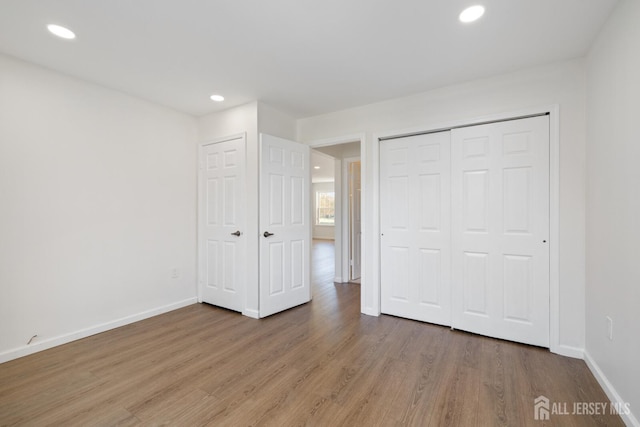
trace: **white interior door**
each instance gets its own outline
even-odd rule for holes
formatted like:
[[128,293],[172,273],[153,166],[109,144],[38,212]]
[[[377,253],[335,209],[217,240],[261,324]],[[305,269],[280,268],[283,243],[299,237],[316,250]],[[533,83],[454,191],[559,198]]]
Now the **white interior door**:
[[439,132],[384,141],[380,145],[380,189],[381,253],[381,309],[383,313],[450,326],[451,318],[450,261],[451,257],[450,216],[450,132]]
[[260,317],[264,317],[310,301],[311,297],[310,278],[310,247],[311,241],[310,188],[309,147],[299,143],[267,135],[261,133],[260,208],[260,308]]
[[453,328],[509,340],[549,347],[549,116],[538,117],[456,129],[452,131],[453,284]]
[[201,300],[208,303],[241,312],[244,307],[245,277],[243,264],[246,252],[245,219],[246,202],[245,195],[245,137],[239,136],[225,141],[203,145],[200,149],[199,204],[199,277]]
[[350,279],[355,280],[361,278],[361,165],[359,161],[349,162],[349,208],[350,242]]

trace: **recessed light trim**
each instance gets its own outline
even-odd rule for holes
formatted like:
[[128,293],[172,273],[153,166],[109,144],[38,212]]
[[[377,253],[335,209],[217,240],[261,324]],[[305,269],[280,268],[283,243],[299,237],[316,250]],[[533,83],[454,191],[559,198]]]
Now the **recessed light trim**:
[[319,168],[320,170],[320,166],[314,166],[314,169],[318,170]]
[[75,39],[76,37],[75,33],[69,29],[65,27],[59,25],[53,24],[49,24],[47,27],[48,31],[57,36],[58,37],[69,40]]
[[225,100],[225,99],[222,95],[216,94],[210,96],[210,99],[216,102],[221,102]]
[[462,11],[459,16],[459,20],[464,23],[468,23],[473,22],[477,20],[482,17],[485,11],[484,6],[480,5],[475,5],[470,7],[469,7]]

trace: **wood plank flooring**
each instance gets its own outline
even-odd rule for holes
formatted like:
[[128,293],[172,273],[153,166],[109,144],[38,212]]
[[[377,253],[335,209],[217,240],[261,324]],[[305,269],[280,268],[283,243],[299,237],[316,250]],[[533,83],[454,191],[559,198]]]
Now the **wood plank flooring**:
[[534,421],[533,400],[543,394],[554,402],[566,402],[569,413],[575,402],[609,402],[583,361],[557,356],[547,350],[473,335],[441,327],[388,316],[372,317],[360,314],[360,290],[357,284],[333,284],[332,242],[314,243],[313,302],[259,321],[208,305],[198,304],[0,365],[0,425],[57,426],[129,425],[224,426],[401,426],[623,426],[618,416],[552,415],[550,421]]

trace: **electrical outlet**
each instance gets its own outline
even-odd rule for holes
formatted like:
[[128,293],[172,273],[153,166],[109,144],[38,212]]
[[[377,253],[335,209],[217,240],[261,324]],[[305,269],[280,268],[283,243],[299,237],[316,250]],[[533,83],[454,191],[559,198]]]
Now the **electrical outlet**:
[[179,278],[180,274],[180,270],[181,269],[173,267],[171,271],[171,278],[175,279]]
[[613,321],[611,317],[607,316],[606,315],[607,329],[607,335],[609,339],[609,340],[613,340]]

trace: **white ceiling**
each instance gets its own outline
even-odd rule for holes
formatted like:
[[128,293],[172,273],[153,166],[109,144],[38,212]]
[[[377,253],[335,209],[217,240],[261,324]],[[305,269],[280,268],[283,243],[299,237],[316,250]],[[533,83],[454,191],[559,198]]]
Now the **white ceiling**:
[[[328,155],[312,149],[311,151],[312,177],[312,183],[335,182],[335,159]],[[320,169],[315,169],[316,165],[320,167]]]
[[[463,81],[584,55],[615,4],[617,0],[476,0],[487,7],[486,15],[474,24],[460,24],[457,19],[459,12],[475,0],[118,0],[0,0],[0,52],[196,115],[210,113],[258,99],[296,117],[305,117],[406,95]],[[50,23],[66,25],[79,36],[75,41],[65,41],[52,37],[45,28]],[[228,100],[218,105],[207,98],[214,92],[222,93]]]

